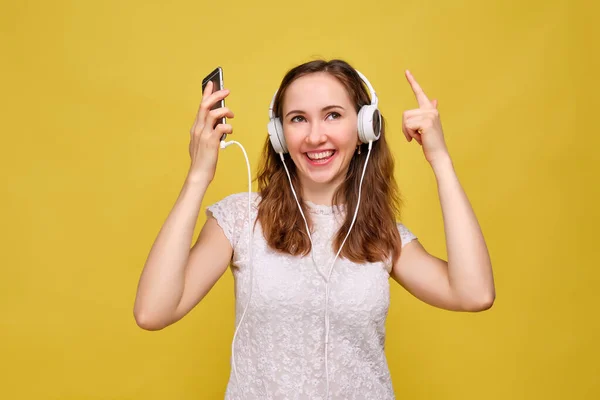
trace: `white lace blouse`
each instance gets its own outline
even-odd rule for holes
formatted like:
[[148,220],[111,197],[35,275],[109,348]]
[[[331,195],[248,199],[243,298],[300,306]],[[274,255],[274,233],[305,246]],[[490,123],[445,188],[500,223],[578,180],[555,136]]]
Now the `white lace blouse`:
[[[261,399],[299,399],[324,400],[326,391],[324,353],[325,275],[335,255],[331,245],[336,232],[343,221],[344,210],[306,202],[313,225],[314,258],[321,272],[317,271],[310,255],[304,257],[287,255],[269,248],[264,238],[260,224],[256,224],[252,242],[254,286],[250,304],[235,342],[235,358],[243,399],[232,370],[224,399],[238,400]],[[329,307],[330,333],[328,349],[329,399],[386,400],[395,398],[384,350],[386,320],[389,304],[389,280],[390,262],[359,264],[338,257],[331,276]],[[250,288],[247,206],[248,192],[231,195],[207,208],[207,214],[215,218],[233,247],[232,271],[235,283],[236,327],[247,303]],[[399,222],[397,223],[403,246],[417,237]],[[252,225],[256,217],[259,196],[254,192],[252,202]]]

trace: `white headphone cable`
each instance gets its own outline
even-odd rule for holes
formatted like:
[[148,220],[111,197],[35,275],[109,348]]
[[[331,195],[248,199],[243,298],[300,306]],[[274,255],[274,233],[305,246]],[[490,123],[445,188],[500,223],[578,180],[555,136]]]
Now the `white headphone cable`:
[[[329,400],[329,381],[328,358],[329,328],[330,329],[328,308],[329,304],[329,284],[334,265],[351,231],[356,219],[360,203],[362,184],[366,170],[372,147],[372,141],[369,141],[368,146],[368,151],[360,181],[359,188],[357,205],[355,211],[352,221],[347,233],[334,258],[330,266],[328,276],[325,277],[326,289],[325,331],[325,342],[324,340],[325,350],[326,388],[326,395],[325,400]],[[309,239],[311,243],[311,256],[316,269],[322,274],[315,261],[314,256],[314,247],[308,226],[307,221],[303,212],[292,184],[289,172],[285,163],[283,153],[279,153],[281,159],[283,163],[290,185],[293,194],[305,223]]]
[[250,303],[253,291],[254,281],[252,262],[252,246],[253,232],[251,220],[251,198],[252,194],[251,189],[251,172],[249,160],[246,152],[243,146],[238,142],[233,140],[226,142],[222,140],[220,143],[220,148],[223,149],[233,144],[237,144],[241,149],[244,155],[247,166],[248,174],[248,236],[248,244],[249,258],[248,265],[250,273],[250,289],[247,302],[234,333],[231,348],[232,361],[234,373],[238,389],[241,394],[241,398],[244,398],[242,386],[239,381],[235,359],[235,342],[241,325],[245,316]]
[[[240,385],[235,358],[235,341],[241,325],[245,316],[250,303],[253,291],[254,281],[252,266],[252,246],[253,232],[251,220],[251,170],[247,154],[243,146],[238,141],[220,141],[220,148],[223,149],[233,144],[237,144],[241,149],[244,155],[247,166],[248,174],[248,221],[249,235],[248,241],[250,280],[250,290],[247,303],[241,316],[233,336],[231,352],[232,352],[232,362],[238,390],[243,394],[242,386]],[[351,231],[356,219],[360,203],[362,184],[366,170],[372,147],[372,140],[369,143],[367,156],[360,181],[357,205],[350,227],[333,261],[330,266],[329,273],[326,279],[326,302],[325,325],[325,355],[326,377],[326,388],[327,392],[326,399],[329,398],[328,348],[329,336],[329,315],[328,311],[329,301],[329,283],[334,265]],[[290,175],[284,160],[284,156],[280,152],[280,157],[283,163],[290,185],[291,189],[304,221],[308,236],[311,243],[311,257],[316,267],[316,263],[313,251],[314,247],[308,226],[307,221],[292,184]],[[316,269],[321,273],[320,268]]]

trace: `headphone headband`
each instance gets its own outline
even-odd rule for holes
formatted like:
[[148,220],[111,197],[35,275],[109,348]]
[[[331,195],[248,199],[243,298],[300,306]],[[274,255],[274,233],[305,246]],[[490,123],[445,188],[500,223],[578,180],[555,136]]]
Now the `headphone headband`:
[[356,70],[355,70],[359,76],[369,89],[371,101],[371,105],[378,106],[378,98],[376,94],[375,90],[369,81],[360,71]]

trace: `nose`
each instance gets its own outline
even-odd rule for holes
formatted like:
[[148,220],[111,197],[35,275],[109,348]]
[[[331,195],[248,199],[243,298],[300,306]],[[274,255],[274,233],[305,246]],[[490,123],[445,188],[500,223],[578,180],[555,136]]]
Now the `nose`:
[[322,126],[317,122],[311,124],[310,129],[305,139],[306,143],[312,146],[317,146],[322,143],[324,143],[327,139],[326,134],[325,134]]

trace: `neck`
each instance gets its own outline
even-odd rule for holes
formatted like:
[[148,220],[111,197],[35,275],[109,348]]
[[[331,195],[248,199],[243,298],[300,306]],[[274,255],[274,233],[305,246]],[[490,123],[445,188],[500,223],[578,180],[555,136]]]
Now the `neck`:
[[[333,197],[341,182],[337,182],[334,184],[330,183],[320,184],[322,183],[308,182],[301,180],[302,194],[302,198],[311,202],[318,205],[324,205],[329,206],[333,205]],[[343,201],[341,198],[338,200]]]

